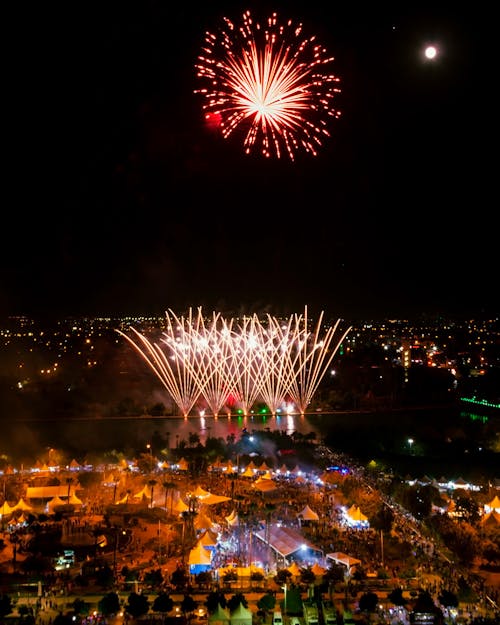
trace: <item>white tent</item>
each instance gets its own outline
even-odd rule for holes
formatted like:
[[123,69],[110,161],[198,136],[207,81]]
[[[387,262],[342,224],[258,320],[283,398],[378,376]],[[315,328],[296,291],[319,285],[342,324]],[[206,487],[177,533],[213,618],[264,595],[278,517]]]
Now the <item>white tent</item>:
[[252,612],[241,603],[240,603],[236,609],[230,614],[230,625],[252,625]]
[[314,511],[307,505],[306,505],[301,512],[299,512],[297,516],[300,520],[307,521],[318,521],[319,519],[319,515]]

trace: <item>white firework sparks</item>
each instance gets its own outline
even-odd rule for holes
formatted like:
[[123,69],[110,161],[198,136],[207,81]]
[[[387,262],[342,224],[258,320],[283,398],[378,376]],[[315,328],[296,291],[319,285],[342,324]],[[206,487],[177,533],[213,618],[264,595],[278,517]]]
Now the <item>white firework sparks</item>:
[[215,311],[207,321],[200,307],[195,316],[190,309],[188,317],[179,317],[170,310],[167,314],[167,327],[159,343],[153,343],[132,327],[132,337],[119,330],[118,331],[142,357],[164,385],[184,417],[188,416],[198,400],[202,398],[214,416],[236,402],[245,416],[250,413],[253,405],[261,398],[266,404],[274,416],[282,404],[293,402],[299,414],[304,414],[340,345],[351,329],[339,332],[340,319],[322,334],[323,312],[312,331],[306,308],[303,315],[293,315],[285,322],[268,314],[264,322],[255,315],[238,320],[224,318]]

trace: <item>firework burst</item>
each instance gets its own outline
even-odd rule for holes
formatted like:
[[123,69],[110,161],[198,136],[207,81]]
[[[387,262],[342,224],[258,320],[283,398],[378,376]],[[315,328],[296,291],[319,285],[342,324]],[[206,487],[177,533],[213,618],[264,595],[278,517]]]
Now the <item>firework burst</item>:
[[302,150],[315,156],[325,137],[330,137],[329,124],[330,118],[338,118],[341,114],[334,106],[334,98],[339,92],[339,78],[330,71],[333,59],[313,36],[307,38],[302,31],[302,25],[288,21],[282,24],[274,12],[263,25],[254,21],[249,11],[243,14],[239,27],[225,17],[224,25],[216,34],[206,33],[204,46],[196,64],[197,76],[203,86],[194,92],[204,96],[203,110],[208,124],[214,126],[215,120],[224,138],[241,134],[243,146],[246,153],[259,152],[266,157],[286,155],[293,161],[297,152]]

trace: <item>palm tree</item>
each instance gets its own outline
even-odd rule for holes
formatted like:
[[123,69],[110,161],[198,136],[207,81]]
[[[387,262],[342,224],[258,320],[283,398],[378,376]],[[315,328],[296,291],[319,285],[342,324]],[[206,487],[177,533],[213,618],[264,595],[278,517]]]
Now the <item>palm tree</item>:
[[153,506],[154,498],[153,499],[154,487],[157,483],[157,480],[153,479],[152,479],[147,482],[150,487],[150,491],[151,499],[150,507],[152,510]]
[[161,483],[163,484],[162,485],[165,490],[165,502],[164,506],[167,513],[167,505],[168,495],[170,491],[170,515],[172,515],[173,501],[173,494],[172,492],[176,485],[175,482],[169,481],[165,481]]
[[66,481],[68,487],[67,494],[67,504],[69,504],[70,496],[70,488],[73,481],[73,479],[72,477],[68,477],[67,476]]

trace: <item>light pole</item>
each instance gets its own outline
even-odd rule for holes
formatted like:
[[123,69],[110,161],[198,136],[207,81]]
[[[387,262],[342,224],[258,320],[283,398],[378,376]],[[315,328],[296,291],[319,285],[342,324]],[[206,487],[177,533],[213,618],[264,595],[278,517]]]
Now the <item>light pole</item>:
[[150,443],[149,442],[146,446],[149,452],[150,460],[150,470],[152,473],[153,467],[153,462],[152,447]]

